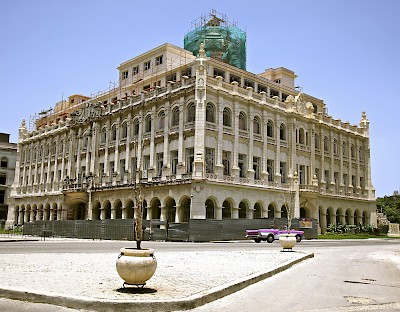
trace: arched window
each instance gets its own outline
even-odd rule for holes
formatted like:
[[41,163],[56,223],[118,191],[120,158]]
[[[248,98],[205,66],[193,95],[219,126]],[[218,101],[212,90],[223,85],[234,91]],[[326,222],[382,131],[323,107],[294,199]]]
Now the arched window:
[[334,139],[333,144],[333,149],[334,155],[336,155],[337,157],[338,153],[338,144],[337,139]]
[[305,133],[303,128],[300,128],[298,133],[299,137],[298,142],[301,144],[305,144]]
[[62,155],[64,150],[64,140],[61,140],[59,146],[59,154]]
[[44,145],[40,146],[39,153],[39,159],[41,159],[44,153],[44,149],[43,146]]
[[347,146],[346,142],[343,142],[342,147],[342,153],[344,157],[347,157]]
[[117,127],[115,123],[113,126],[112,124],[111,133],[111,141],[115,141],[117,137]]
[[359,148],[359,160],[362,161],[363,159],[363,150],[361,146]]
[[328,152],[329,150],[329,140],[327,136],[325,136],[324,139],[324,151]]
[[53,157],[56,153],[57,141],[54,141],[51,147],[51,155],[53,155]]
[[128,135],[128,124],[127,122],[123,122],[122,124],[121,133],[121,137],[122,139],[126,139]]
[[50,155],[50,145],[49,142],[46,146],[45,153],[45,157],[46,157]]
[[139,134],[139,122],[137,118],[135,121],[134,119],[133,126],[133,134],[134,136],[138,136]]
[[150,114],[148,114],[145,119],[145,132],[147,133],[151,132],[152,122],[152,120],[150,119],[152,119]]
[[172,126],[179,126],[179,107],[177,106],[175,106],[172,111],[171,127]]
[[160,111],[162,112],[159,112],[158,117],[158,130],[164,130],[165,122],[165,115],[164,111]]
[[355,159],[356,156],[355,147],[353,143],[351,146],[351,158],[354,159]]
[[206,110],[206,121],[208,122],[215,123],[215,108],[213,104],[211,103],[207,103]]
[[194,103],[190,103],[187,108],[187,122],[194,122],[195,120],[195,105]]
[[261,134],[260,124],[260,120],[258,116],[255,116],[253,120],[253,133],[256,134]]
[[224,107],[223,114],[223,126],[231,127],[232,125],[231,117],[231,113],[230,109],[226,107],[225,109]]
[[273,128],[274,125],[272,120],[268,120],[267,125],[267,136],[270,137],[274,137],[274,133]]
[[104,128],[102,128],[101,133],[101,143],[104,144],[106,143],[107,134],[107,130],[104,126]]
[[280,140],[286,141],[286,128],[285,124],[282,123],[280,126]]
[[246,114],[242,111],[241,113],[240,111],[239,118],[239,130],[245,130],[246,132],[247,128],[247,118]]
[[84,134],[83,137],[82,141],[82,145],[83,149],[87,149],[88,145],[88,138],[87,134]]
[[317,133],[315,133],[315,138],[314,136],[315,140],[315,147],[316,149],[320,149],[320,143],[319,134]]

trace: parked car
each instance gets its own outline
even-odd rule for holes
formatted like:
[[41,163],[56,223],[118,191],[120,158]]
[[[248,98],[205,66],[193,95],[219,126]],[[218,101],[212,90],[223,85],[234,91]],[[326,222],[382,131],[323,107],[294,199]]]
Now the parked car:
[[[273,241],[279,239],[280,234],[286,234],[287,230],[286,229],[282,230],[276,229],[259,229],[255,230],[246,230],[246,237],[252,239],[257,243],[259,243],[262,241],[267,241],[268,243],[272,243]],[[291,229],[290,232],[292,234],[296,234],[296,238],[297,242],[300,242],[304,237],[304,231]]]

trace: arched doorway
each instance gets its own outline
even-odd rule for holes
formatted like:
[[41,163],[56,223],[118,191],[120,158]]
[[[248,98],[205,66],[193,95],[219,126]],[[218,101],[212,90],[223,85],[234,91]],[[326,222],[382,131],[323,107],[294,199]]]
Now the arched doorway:
[[239,218],[242,219],[246,219],[247,215],[247,204],[243,201],[239,203]]
[[174,199],[172,198],[168,198],[165,205],[166,213],[166,221],[169,223],[175,223],[176,221],[176,203]]
[[125,213],[126,219],[133,219],[134,217],[134,212],[133,201],[130,199],[126,201],[125,208]]
[[153,219],[157,219],[157,220],[161,219],[161,204],[159,199],[158,198],[154,198],[151,202],[151,218]]
[[232,207],[231,203],[227,200],[226,199],[223,203],[223,211],[222,215],[223,219],[227,219],[232,218]]
[[288,218],[288,214],[286,204],[284,204],[283,206],[282,204],[281,211],[281,218],[286,218],[286,219]]
[[253,219],[258,219],[262,218],[262,206],[258,203],[257,202],[254,206],[254,210]]
[[122,219],[122,203],[119,199],[114,202],[114,218],[117,219]]
[[182,199],[180,207],[180,211],[179,222],[189,222],[190,216],[190,198],[188,197],[186,197]]
[[214,219],[215,217],[215,204],[213,200],[211,199],[207,199],[205,203],[206,213],[206,219]]
[[275,216],[275,209],[274,205],[270,204],[268,207],[268,218],[273,219]]

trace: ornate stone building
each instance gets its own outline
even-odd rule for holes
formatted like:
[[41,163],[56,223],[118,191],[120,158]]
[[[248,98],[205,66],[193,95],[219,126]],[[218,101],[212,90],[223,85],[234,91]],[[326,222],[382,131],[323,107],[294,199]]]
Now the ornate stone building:
[[285,194],[293,194],[293,217],[317,219],[322,233],[332,223],[359,224],[376,224],[375,194],[371,181],[369,122],[363,111],[359,125],[351,125],[328,115],[323,101],[295,89],[295,72],[282,67],[255,74],[207,56],[202,44],[196,57],[188,51],[170,44],[165,44],[119,65],[119,86],[90,98],[77,95],[57,104],[54,109],[39,116],[34,130],[29,131],[24,121],[19,130],[17,169],[12,195],[14,202],[9,209],[7,224],[24,223],[36,220],[125,219],[134,217],[134,183],[141,186],[145,202],[144,217],[149,220],[158,219],[170,222],[184,223],[190,219],[261,218],[279,218],[287,216],[289,203]]
[[4,133],[0,133],[0,217],[1,227],[4,226],[4,222],[6,221],[7,217],[9,202],[9,198],[11,191],[11,187],[13,183],[14,179],[15,167],[17,155],[17,143],[9,143],[9,134]]

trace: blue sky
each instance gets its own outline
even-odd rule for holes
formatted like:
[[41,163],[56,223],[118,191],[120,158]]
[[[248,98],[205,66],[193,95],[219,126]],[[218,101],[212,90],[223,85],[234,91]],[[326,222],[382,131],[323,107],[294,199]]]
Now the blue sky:
[[195,19],[213,9],[226,14],[247,32],[247,71],[259,73],[267,68],[283,66],[292,70],[298,75],[296,85],[300,85],[306,93],[324,100],[330,115],[357,125],[364,109],[370,121],[371,135],[372,179],[378,196],[389,195],[400,188],[399,147],[399,101],[396,95],[400,85],[400,0],[344,0],[216,1],[184,1],[72,0],[0,0],[0,89],[1,95],[0,132],[10,133],[12,142],[17,142],[19,125],[24,117],[28,124],[30,117],[72,94],[89,95],[108,88],[111,82],[117,81],[118,75],[116,68],[121,63],[166,42],[183,47],[183,37]]

